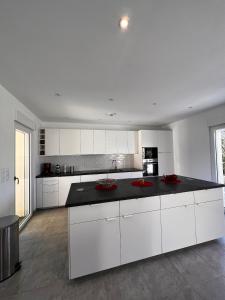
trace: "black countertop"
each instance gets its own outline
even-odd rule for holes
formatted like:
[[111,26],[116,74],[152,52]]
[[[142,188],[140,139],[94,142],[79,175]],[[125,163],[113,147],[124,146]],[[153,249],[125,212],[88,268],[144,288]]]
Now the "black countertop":
[[53,173],[49,175],[41,174],[35,177],[37,178],[54,177],[74,176],[86,175],[103,174],[114,173],[131,172],[141,172],[144,170],[133,168],[121,168],[116,169],[106,169],[94,170],[76,171],[73,173],[65,173],[57,174]]
[[[182,183],[176,184],[166,184],[161,181],[162,177],[145,177],[144,179],[153,183],[153,186],[147,187],[135,187],[130,184],[135,179],[121,179],[116,181],[117,185],[117,189],[112,191],[100,191],[95,189],[96,183],[97,182],[72,183],[65,207],[69,207],[85,205],[124,200],[138,198],[169,194],[188,192],[192,191],[215,188],[224,187],[225,185],[216,183],[182,176],[178,176]],[[76,191],[81,188],[85,191]]]

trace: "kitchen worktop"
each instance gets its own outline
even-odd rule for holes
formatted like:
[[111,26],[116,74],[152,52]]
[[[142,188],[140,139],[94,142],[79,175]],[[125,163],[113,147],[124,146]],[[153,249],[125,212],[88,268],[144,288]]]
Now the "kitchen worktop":
[[[108,202],[139,198],[147,197],[170,194],[181,193],[199,190],[210,189],[224,187],[225,185],[216,183],[187,177],[179,176],[178,177],[182,182],[178,184],[166,184],[160,180],[163,178],[158,176],[156,177],[145,177],[145,181],[151,181],[153,184],[153,186],[147,187],[137,187],[130,185],[134,179],[124,179],[116,180],[117,189],[112,191],[100,191],[95,189],[96,182],[73,183],[71,186],[65,207],[69,207],[94,204]],[[77,191],[82,188],[84,191]]]
[[54,177],[55,177],[74,176],[98,174],[118,173],[127,172],[138,172],[142,171],[141,169],[131,168],[119,168],[115,169],[106,169],[94,170],[76,171],[73,173],[65,173],[57,174],[53,173],[49,175],[41,174],[35,177],[37,178]]

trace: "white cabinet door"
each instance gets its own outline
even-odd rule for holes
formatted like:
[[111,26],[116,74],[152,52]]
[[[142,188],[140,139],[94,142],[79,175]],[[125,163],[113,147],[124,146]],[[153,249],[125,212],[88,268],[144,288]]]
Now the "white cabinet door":
[[60,129],[60,155],[75,155],[80,154],[80,129]]
[[69,249],[69,259],[70,263],[69,274],[70,279],[76,278],[82,276],[93,273],[120,265],[120,240],[119,217],[115,218],[111,218],[103,220],[94,221],[71,225],[69,227],[69,238],[70,242]]
[[117,153],[122,154],[127,154],[128,152],[128,140],[127,131],[117,131],[116,138],[116,147]]
[[159,176],[171,174],[174,172],[174,168],[173,153],[158,153],[158,160]]
[[94,154],[105,154],[106,152],[106,131],[104,130],[94,130]]
[[58,205],[58,195],[59,197],[58,191],[53,191],[49,192],[43,192],[43,208],[57,207]]
[[72,182],[73,183],[79,183],[80,181],[80,176],[69,176],[67,177],[59,177],[59,206],[64,206],[67,200],[67,199]]
[[138,153],[138,141],[137,132],[135,131],[127,131],[127,136],[128,150],[128,154],[134,154]]
[[165,209],[161,211],[162,235],[162,246],[163,252],[167,252],[186,247],[196,244],[195,227],[195,218],[194,205],[190,205],[190,206]]
[[154,130],[142,130],[141,129],[140,134],[141,147],[158,147],[158,131]]
[[108,177],[107,174],[95,174],[93,175],[81,175],[81,182],[89,182],[96,181],[102,179],[106,179]]
[[59,141],[60,141],[59,134],[59,129],[45,129],[45,155],[47,156],[51,156],[58,155],[60,154],[60,150]]
[[173,152],[173,146],[172,131],[158,131],[158,151],[161,152]]
[[107,130],[106,131],[106,153],[109,154],[113,154],[117,153],[117,131]]
[[223,200],[217,200],[219,201],[214,201],[210,202],[197,204],[195,207],[196,221],[196,229],[197,243],[200,243],[219,238],[225,235],[224,213]]
[[138,214],[128,215],[120,218],[121,234],[121,263],[123,264],[153,256],[161,253],[161,230],[160,215],[160,211],[155,211],[153,212],[147,212]]
[[36,207],[38,208],[42,208],[43,206],[43,178],[37,178],[36,183]]
[[94,141],[93,130],[81,130],[81,154],[93,154],[94,152]]

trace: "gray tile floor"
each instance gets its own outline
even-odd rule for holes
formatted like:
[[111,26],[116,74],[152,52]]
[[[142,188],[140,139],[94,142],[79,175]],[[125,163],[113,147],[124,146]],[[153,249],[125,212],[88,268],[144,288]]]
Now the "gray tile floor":
[[100,299],[115,300],[170,299],[175,300],[190,299],[225,299],[225,240],[221,239],[194,247],[141,261],[118,268],[102,272],[79,279],[70,281],[68,279],[67,252],[67,210],[59,208],[36,213],[20,235],[20,254],[22,262],[22,269],[8,280],[0,284],[0,300],[6,300],[10,299],[14,300],[25,299],[37,300],[61,299],[96,300]]

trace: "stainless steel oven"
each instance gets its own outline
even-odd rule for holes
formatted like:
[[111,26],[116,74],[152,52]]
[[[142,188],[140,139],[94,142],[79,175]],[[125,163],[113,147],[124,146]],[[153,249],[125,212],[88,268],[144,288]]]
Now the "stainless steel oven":
[[158,176],[158,160],[156,159],[143,159],[143,176]]

